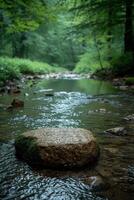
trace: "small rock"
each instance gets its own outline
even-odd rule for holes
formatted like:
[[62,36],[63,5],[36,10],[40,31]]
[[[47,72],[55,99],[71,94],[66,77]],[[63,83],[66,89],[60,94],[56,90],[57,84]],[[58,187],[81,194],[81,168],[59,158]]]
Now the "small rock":
[[53,97],[54,95],[54,93],[46,93],[45,96],[49,97]]
[[11,106],[10,104],[6,109],[6,110],[11,111],[13,108],[12,104]]
[[24,96],[29,96],[29,94],[28,93],[24,93]]
[[17,99],[13,99],[12,104],[11,102],[11,106],[13,106],[13,108],[22,107],[24,106],[24,101]]
[[104,108],[99,108],[101,109],[95,110],[95,112],[106,113],[106,109]]
[[96,191],[100,191],[104,190],[108,188],[108,184],[105,183],[103,179],[99,176],[92,176],[88,178],[86,178],[84,182],[90,186],[91,190]]
[[126,131],[124,127],[117,127],[109,129],[103,132],[108,133],[115,135],[120,135],[118,136],[122,135],[126,135]]
[[130,115],[129,115],[124,118],[125,120],[130,121],[134,120],[134,114]]
[[21,93],[20,89],[17,88],[10,91],[14,94],[18,94]]
[[127,90],[128,88],[128,86],[119,86],[119,89],[122,90]]
[[131,84],[130,89],[134,89],[134,85],[132,85]]
[[113,85],[116,86],[121,86],[123,84],[123,80],[121,79],[115,78],[117,79],[113,79]]
[[33,76],[29,75],[28,75],[25,77],[29,80],[32,80],[33,78]]

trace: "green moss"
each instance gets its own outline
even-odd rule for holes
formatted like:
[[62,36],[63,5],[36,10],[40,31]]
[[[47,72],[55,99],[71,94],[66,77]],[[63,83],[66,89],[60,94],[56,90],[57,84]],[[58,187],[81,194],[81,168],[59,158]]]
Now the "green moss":
[[126,85],[134,85],[134,77],[128,77],[124,79]]
[[20,135],[16,137],[15,142],[16,155],[20,158],[21,158],[26,161],[30,164],[35,165],[39,165],[39,164],[41,161],[40,154],[39,156],[38,148],[36,143],[36,139],[32,138],[29,137],[29,138],[24,137],[23,135]]

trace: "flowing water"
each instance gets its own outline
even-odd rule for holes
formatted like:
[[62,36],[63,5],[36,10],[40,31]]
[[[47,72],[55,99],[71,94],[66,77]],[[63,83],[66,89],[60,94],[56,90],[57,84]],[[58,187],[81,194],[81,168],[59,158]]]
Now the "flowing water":
[[[16,200],[26,199],[29,200],[105,200],[129,200],[133,199],[134,191],[134,149],[133,145],[134,139],[134,126],[132,122],[126,122],[123,118],[129,114],[133,114],[134,106],[133,96],[131,94],[123,93],[114,88],[108,83],[100,81],[83,79],[77,80],[67,80],[63,79],[60,80],[52,79],[47,80],[38,80],[33,83],[30,81],[25,84],[20,95],[16,97],[25,101],[25,107],[7,111],[4,106],[9,105],[15,97],[14,95],[4,95],[0,96],[0,199],[5,200],[11,199]],[[87,168],[82,170],[70,171],[54,171],[47,169],[42,171],[38,171],[30,168],[27,164],[17,159],[15,155],[14,142],[15,136],[25,131],[38,128],[39,127],[79,127],[89,129],[93,132],[100,145],[100,157],[98,163],[92,168]],[[97,176],[101,176],[108,186],[99,191],[93,190],[88,182],[91,176]],[[124,126],[127,130],[127,134],[122,136],[112,135],[103,132],[109,128],[113,128],[119,126]],[[53,93],[55,96],[46,96],[45,93]]]

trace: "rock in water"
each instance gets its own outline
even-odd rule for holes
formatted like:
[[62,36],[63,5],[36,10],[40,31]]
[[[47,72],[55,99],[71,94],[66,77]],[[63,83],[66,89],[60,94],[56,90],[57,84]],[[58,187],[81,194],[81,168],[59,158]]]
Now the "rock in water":
[[130,115],[129,115],[124,118],[125,120],[129,121],[133,121],[134,119],[134,114]]
[[108,133],[115,135],[122,136],[127,134],[127,133],[124,127],[117,127],[109,129],[103,132]]
[[11,105],[13,108],[24,107],[24,101],[17,99],[13,99],[12,103],[11,104]]
[[97,158],[99,153],[99,149],[95,139],[92,133],[88,130],[77,128],[43,128],[35,130],[26,132],[17,137],[15,142],[16,154],[17,155],[21,158],[25,160],[30,164],[35,165],[40,167],[61,168],[59,169],[66,168],[82,167],[89,164],[89,166],[95,162]]

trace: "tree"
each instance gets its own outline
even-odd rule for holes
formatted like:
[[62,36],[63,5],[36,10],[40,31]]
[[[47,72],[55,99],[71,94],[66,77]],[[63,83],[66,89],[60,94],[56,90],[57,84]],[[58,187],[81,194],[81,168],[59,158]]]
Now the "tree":
[[125,50],[124,48],[125,53],[129,52],[133,52],[133,57],[134,55],[134,41],[133,36],[134,38],[133,29],[133,5],[134,1],[132,0],[125,0],[125,4],[126,8],[125,7],[126,12],[125,21],[125,31],[124,42]]
[[91,43],[94,41],[94,45],[96,48],[96,54],[98,54],[98,60],[100,60],[100,65],[102,69],[103,63],[104,58],[109,62],[113,59],[114,55],[119,54],[125,53],[129,52],[134,54],[133,25],[133,8],[134,0],[114,0],[110,1],[104,0],[80,0],[76,1],[76,0],[71,1],[67,0],[66,3],[68,2],[70,11],[74,13],[75,22],[74,24],[77,30],[77,32],[81,32],[85,31],[86,35],[85,36],[87,43],[87,47],[94,49],[88,42],[90,39]]
[[12,44],[13,56],[24,57],[24,49],[25,47],[24,42],[26,39],[26,33],[29,31],[35,31],[48,15],[48,12],[45,4],[44,1],[40,0],[36,1],[37,0],[11,0],[13,1],[7,0],[1,0],[0,3],[0,24],[1,34],[5,36],[7,38],[8,36],[12,42]]

